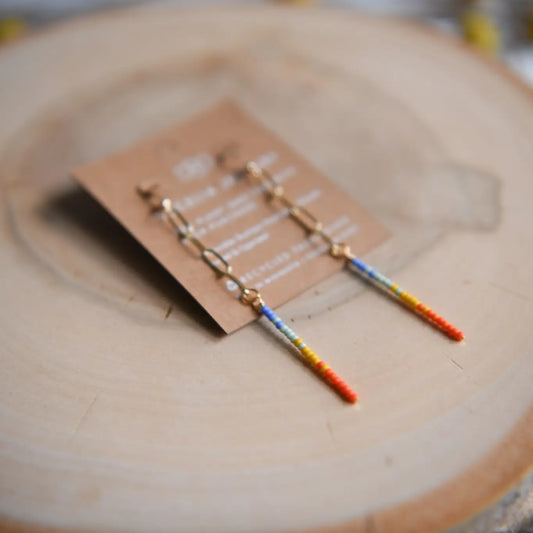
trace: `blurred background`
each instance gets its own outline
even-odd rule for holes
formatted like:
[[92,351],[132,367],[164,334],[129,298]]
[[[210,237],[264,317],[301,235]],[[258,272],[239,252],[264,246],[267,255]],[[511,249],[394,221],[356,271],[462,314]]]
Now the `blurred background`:
[[[311,5],[352,7],[359,10],[391,16],[411,17],[454,35],[486,53],[498,56],[529,83],[533,85],[533,0],[321,0],[279,0],[275,3],[297,4],[302,6]],[[84,13],[108,8],[145,3],[157,3],[156,0],[0,0],[0,46],[19,38],[29,31],[68,17],[77,16]],[[158,3],[171,3],[183,5],[216,4],[227,3],[231,0],[162,0]],[[251,3],[269,0],[247,0]]]

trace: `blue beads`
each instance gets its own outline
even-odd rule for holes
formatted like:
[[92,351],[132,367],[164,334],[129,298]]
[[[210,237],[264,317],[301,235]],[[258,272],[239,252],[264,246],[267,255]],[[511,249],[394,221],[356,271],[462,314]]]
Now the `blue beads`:
[[267,306],[266,305],[262,305],[261,307],[261,311],[269,320],[273,322],[276,318],[278,318],[276,314]]
[[358,258],[356,257],[351,260],[352,264],[362,271],[365,272],[368,270],[368,266],[362,261]]
[[288,326],[283,322],[281,318],[276,315],[269,307],[263,304],[261,308],[261,311],[276,327],[282,333],[293,343],[298,337],[296,333]]

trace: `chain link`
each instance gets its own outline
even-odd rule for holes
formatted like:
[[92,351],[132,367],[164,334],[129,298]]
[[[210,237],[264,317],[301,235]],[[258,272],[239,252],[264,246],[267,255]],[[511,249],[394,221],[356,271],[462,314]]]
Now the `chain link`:
[[269,196],[276,199],[287,208],[291,217],[311,235],[318,235],[328,246],[330,255],[335,258],[339,258],[351,260],[354,256],[351,252],[350,247],[345,243],[336,241],[325,231],[323,223],[319,220],[304,207],[295,203],[289,198],[285,194],[283,186],[275,182],[273,176],[266,170],[262,168],[254,161],[248,161],[245,166],[245,174],[253,179],[260,182]]
[[182,241],[190,242],[200,253],[201,258],[219,277],[226,277],[236,284],[240,292],[239,298],[241,302],[252,307],[259,313],[264,302],[258,290],[254,288],[247,287],[233,272],[232,266],[228,262],[222,255],[213,248],[209,248],[199,239],[195,235],[194,227],[185,217],[173,204],[170,198],[158,196],[156,191],[157,185],[151,184],[138,186],[137,190],[141,197],[150,202],[152,209],[163,213],[166,219],[172,228]]

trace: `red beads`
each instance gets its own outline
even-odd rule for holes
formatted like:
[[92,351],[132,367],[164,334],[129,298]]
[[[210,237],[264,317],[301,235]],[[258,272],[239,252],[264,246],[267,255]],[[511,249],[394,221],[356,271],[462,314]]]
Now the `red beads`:
[[329,368],[324,371],[324,375],[328,382],[339,394],[343,398],[350,403],[356,403],[358,397],[356,393],[330,368]]
[[419,303],[416,308],[417,311],[429,321],[436,326],[447,335],[454,340],[458,341],[462,341],[464,338],[464,334],[457,328],[445,320],[445,319],[423,304]]

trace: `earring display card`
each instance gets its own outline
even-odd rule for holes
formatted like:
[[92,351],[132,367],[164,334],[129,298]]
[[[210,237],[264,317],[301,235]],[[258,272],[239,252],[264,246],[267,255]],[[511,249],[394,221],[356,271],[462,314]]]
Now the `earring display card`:
[[[353,252],[361,256],[388,237],[386,230],[362,208],[277,136],[253,119],[232,101],[225,101],[208,111],[119,153],[76,169],[73,175],[188,291],[228,334],[258,317],[249,306],[239,304],[237,287],[231,280],[218,278],[215,272],[203,262],[196,251],[180,243],[173,231],[136,191],[138,184],[157,184],[158,193],[168,197],[194,226],[196,235],[209,247],[215,248],[232,266],[234,272],[247,286],[258,289],[272,308],[291,299],[342,268],[345,263],[330,257],[322,240],[310,236],[288,215],[288,211],[275,200],[269,200],[262,187],[238,173],[250,159],[270,172],[278,183],[282,184],[287,196],[310,211],[336,240],[349,244]],[[216,156],[222,152],[228,154],[222,165]]]

